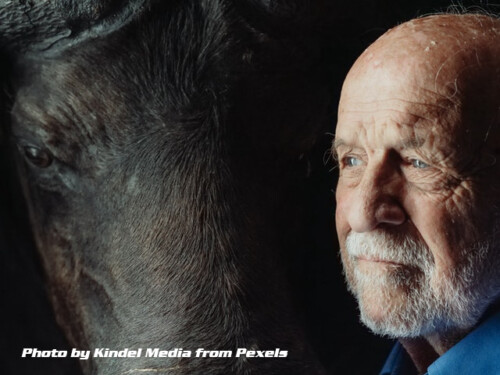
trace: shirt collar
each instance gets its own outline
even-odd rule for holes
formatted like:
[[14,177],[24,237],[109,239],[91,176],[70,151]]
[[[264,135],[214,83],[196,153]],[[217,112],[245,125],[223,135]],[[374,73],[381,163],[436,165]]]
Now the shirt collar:
[[[500,368],[500,311],[487,319],[429,366],[427,375],[474,375],[497,374]],[[417,373],[409,356],[400,343],[398,341],[394,346],[385,363],[379,375],[412,375]]]
[[442,375],[446,374],[463,375],[470,375],[497,374],[500,368],[500,312],[498,312],[486,320],[440,357],[435,362],[428,367],[428,375]]

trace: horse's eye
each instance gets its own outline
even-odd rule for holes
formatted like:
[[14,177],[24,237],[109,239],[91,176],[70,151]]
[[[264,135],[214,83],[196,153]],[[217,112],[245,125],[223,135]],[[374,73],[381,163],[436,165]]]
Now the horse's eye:
[[51,165],[53,158],[48,150],[32,146],[25,146],[24,151],[25,155],[29,162],[35,166],[41,168],[45,168]]

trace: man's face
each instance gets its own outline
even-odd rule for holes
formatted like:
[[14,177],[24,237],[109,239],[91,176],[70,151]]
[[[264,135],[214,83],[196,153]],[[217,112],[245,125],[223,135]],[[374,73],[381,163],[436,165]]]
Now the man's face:
[[342,94],[334,146],[339,164],[339,180],[336,193],[337,204],[336,223],[346,277],[351,290],[358,300],[362,319],[374,332],[395,337],[413,337],[456,329],[467,329],[475,324],[498,290],[498,260],[495,230],[500,222],[495,214],[497,201],[492,200],[493,192],[487,176],[493,162],[476,141],[485,135],[478,124],[487,122],[482,110],[472,112],[463,102],[468,91],[462,86],[459,90],[448,84],[456,72],[450,70],[438,80],[427,72],[422,63],[411,66],[400,60],[382,60],[365,53],[363,68],[353,69],[345,82]]

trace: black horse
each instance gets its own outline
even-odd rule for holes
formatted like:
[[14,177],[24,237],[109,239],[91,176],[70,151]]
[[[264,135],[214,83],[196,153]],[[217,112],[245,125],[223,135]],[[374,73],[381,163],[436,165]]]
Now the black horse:
[[243,348],[256,351],[283,349],[289,354],[284,358],[153,358],[92,358],[81,362],[84,373],[101,374],[150,373],[195,374],[324,374],[298,319],[290,287],[290,264],[301,237],[300,194],[307,171],[304,157],[323,130],[333,107],[326,69],[321,64],[318,43],[302,23],[304,33],[294,33],[287,7],[274,12],[263,4],[216,0],[185,0],[162,2],[131,1],[43,2],[8,2],[2,11],[2,46],[10,61],[12,102],[9,132],[34,235],[55,316],[71,346],[82,350],[138,348],[232,350]]

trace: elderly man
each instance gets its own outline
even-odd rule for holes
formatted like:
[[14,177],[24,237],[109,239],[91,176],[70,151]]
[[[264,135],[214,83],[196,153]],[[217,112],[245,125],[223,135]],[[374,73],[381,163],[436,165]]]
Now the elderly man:
[[334,148],[339,164],[339,180],[336,193],[337,203],[336,222],[347,283],[358,301],[362,320],[373,332],[399,339],[383,369],[381,374],[500,374],[500,309],[498,305],[500,292],[500,164],[497,160],[500,152],[500,21],[484,15],[439,15],[413,20],[388,31],[362,54],[349,72],[342,90]]

